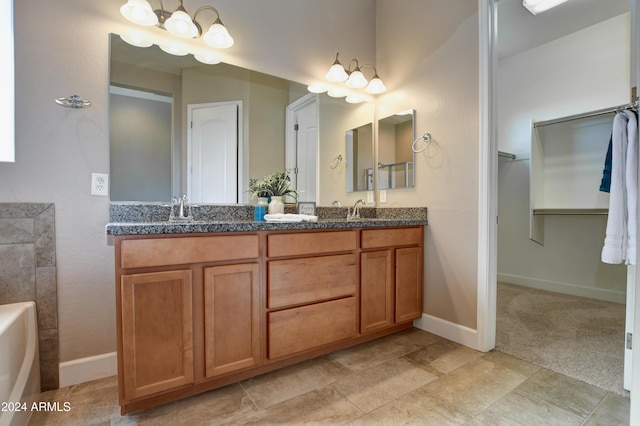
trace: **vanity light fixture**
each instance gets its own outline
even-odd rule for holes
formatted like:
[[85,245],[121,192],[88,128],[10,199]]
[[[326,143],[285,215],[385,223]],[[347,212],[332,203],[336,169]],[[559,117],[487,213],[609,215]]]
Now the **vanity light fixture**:
[[[163,29],[178,37],[187,38],[197,38],[201,36],[206,44],[213,47],[220,48],[228,48],[234,45],[234,41],[220,19],[219,12],[213,6],[203,6],[197,9],[192,18],[184,9],[182,0],[178,0],[178,8],[173,12],[165,11],[162,0],[160,0],[160,9],[153,10],[151,6],[147,0],[129,0],[120,9],[122,15],[130,21],[143,26],[151,26],[155,25]],[[202,26],[195,20],[200,13],[207,10],[216,13],[216,19],[203,36]]]
[[[384,84],[378,75],[375,66],[368,64],[360,66],[357,59],[352,59],[347,70],[339,61],[339,52],[337,52],[335,60],[324,78],[331,82],[345,82],[346,85],[351,88],[361,88],[366,86],[365,92],[372,94],[379,94],[384,92],[387,90]],[[362,72],[362,70],[368,67],[372,68],[374,73],[373,77],[369,82]],[[351,71],[351,64],[355,61],[355,68]]]
[[534,15],[536,15],[561,4],[568,0],[523,0],[523,6],[530,12]]

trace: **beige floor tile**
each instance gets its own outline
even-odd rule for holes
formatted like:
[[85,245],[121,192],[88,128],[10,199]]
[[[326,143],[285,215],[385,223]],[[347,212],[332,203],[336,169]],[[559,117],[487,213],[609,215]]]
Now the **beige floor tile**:
[[113,419],[112,424],[117,425],[187,425],[191,426],[204,425],[217,425],[234,424],[240,418],[258,410],[238,382],[224,387],[145,410],[140,412]]
[[414,327],[412,327],[401,331],[395,334],[396,337],[402,339],[406,340],[410,343],[418,344],[425,347],[437,342],[445,340],[441,337],[436,335],[422,330]]
[[586,426],[593,425],[608,426],[629,425],[630,399],[626,397],[615,394],[609,392],[604,398],[584,424]]
[[564,426],[580,425],[584,420],[580,417],[565,411],[549,403],[537,399],[525,394],[521,394],[517,392],[511,392],[485,410],[468,423],[469,426],[481,426],[512,425],[510,424],[537,426],[543,425]]
[[446,374],[458,368],[483,356],[483,353],[474,350],[450,341],[442,340],[426,347],[418,350],[405,356],[428,370],[442,374]]
[[242,382],[244,388],[259,408],[266,408],[270,406],[329,384],[348,374],[349,370],[337,362],[327,357],[320,357],[277,370],[273,372],[252,378]]
[[604,390],[577,380],[559,374],[546,369],[542,369],[527,380],[522,385],[518,387],[518,391],[532,396],[555,405],[567,411],[586,419],[589,415],[603,398],[607,392]]
[[459,425],[465,424],[471,417],[461,412],[439,400],[427,394],[423,388],[419,388],[403,396],[356,419],[348,425],[353,426],[371,426],[402,425],[406,424],[448,426]]
[[296,397],[250,415],[236,421],[234,425],[303,425],[338,425],[345,424],[362,414],[357,408],[331,387],[327,386]]
[[491,351],[483,355],[483,359],[510,369],[529,377],[538,372],[542,367],[531,363],[505,354],[497,351]]
[[506,367],[501,363],[482,358],[467,364],[429,384],[424,388],[428,393],[442,400],[465,413],[475,416],[518,386],[526,380],[526,376],[513,369]]
[[405,394],[437,379],[437,377],[404,358],[396,358],[366,370],[356,372],[343,378],[331,386],[343,395],[357,407],[364,412],[369,412]]
[[329,354],[328,357],[337,361],[350,369],[355,371],[364,370],[392,359],[397,358],[424,347],[418,343],[410,341],[406,336],[395,334],[371,341],[349,348]]

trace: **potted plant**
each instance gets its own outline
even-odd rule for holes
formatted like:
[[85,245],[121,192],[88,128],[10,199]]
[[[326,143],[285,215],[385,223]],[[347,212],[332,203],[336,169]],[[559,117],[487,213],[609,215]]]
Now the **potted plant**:
[[250,178],[249,182],[248,191],[251,194],[249,198],[258,198],[257,204],[268,206],[268,199],[271,195],[265,183],[264,179],[259,180],[254,178]]
[[290,186],[291,182],[289,176],[289,170],[282,172],[274,172],[269,175],[264,177],[262,181],[261,188],[271,197],[271,201],[269,203],[269,214],[284,213],[284,197],[289,196],[295,199],[298,197],[298,192]]

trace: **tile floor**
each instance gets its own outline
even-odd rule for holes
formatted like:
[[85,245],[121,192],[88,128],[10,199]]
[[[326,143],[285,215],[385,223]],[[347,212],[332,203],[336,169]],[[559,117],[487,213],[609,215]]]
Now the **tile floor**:
[[410,329],[395,334],[202,394],[126,416],[120,416],[117,400],[117,380],[113,377],[43,393],[40,400],[70,404],[69,412],[34,412],[29,425],[124,425],[128,424],[161,425],[297,425],[301,424],[328,425],[512,425],[628,425],[629,399],[498,352],[481,353],[417,329]]

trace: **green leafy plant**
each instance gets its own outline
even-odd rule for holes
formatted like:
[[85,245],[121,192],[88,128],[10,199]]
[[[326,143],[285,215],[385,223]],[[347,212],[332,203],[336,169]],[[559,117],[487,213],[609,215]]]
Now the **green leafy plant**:
[[283,172],[274,172],[264,177],[260,180],[256,179],[250,179],[248,191],[251,192],[251,197],[289,196],[295,199],[298,197],[298,193],[295,189],[291,188],[291,181],[289,177],[290,169]]

